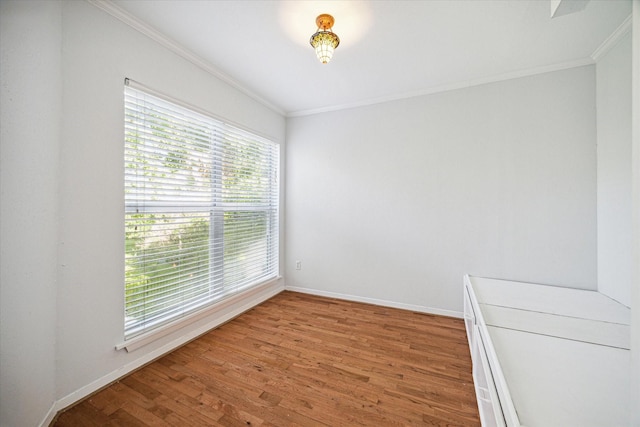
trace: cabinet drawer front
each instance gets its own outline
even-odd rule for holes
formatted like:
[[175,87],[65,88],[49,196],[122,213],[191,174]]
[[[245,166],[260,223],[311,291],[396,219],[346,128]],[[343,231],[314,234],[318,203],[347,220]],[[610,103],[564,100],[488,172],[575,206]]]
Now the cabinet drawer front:
[[[471,299],[468,286],[465,284],[463,291],[464,316],[465,326],[466,331],[470,349],[473,349],[474,328],[476,324],[476,317]],[[473,351],[472,356],[473,358]]]
[[473,365],[473,376],[481,421],[483,427],[505,427],[506,425],[493,377],[489,364],[481,333],[479,327],[475,326],[474,330]]

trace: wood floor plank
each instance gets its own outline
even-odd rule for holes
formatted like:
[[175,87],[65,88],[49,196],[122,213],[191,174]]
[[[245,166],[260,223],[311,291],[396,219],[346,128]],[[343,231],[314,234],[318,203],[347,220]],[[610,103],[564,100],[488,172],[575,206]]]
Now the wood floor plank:
[[121,425],[130,426],[390,426],[397,425],[480,426],[471,373],[471,363],[463,320],[285,291],[229,322],[135,372],[61,413],[52,424],[56,427]]

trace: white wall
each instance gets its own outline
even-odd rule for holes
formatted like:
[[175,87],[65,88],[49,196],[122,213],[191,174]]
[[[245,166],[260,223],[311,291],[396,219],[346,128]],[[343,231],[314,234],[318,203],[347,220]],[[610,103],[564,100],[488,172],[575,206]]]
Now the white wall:
[[[15,5],[2,2],[2,308],[2,427],[46,424],[58,410],[197,334],[208,325],[245,307],[244,303],[228,308],[133,352],[115,351],[115,345],[123,341],[124,284],[123,83],[126,76],[278,141],[284,143],[285,121],[283,117],[175,54],[88,2],[66,1]],[[284,286],[282,281],[251,298],[259,299]],[[23,105],[36,108],[35,115],[23,110]],[[11,66],[5,60],[5,45],[11,56]],[[33,310],[26,304],[34,297]],[[24,15],[9,14],[14,8]],[[32,50],[14,53],[26,46]],[[55,400],[53,411],[47,412]]]
[[[463,273],[592,289],[596,288],[596,149],[595,66],[588,66],[350,110],[289,119],[287,123],[286,275],[288,288],[383,302],[431,311],[458,314],[462,311],[461,285]],[[295,270],[295,260],[302,260],[302,270]]]
[[133,353],[114,351],[114,345],[123,340],[123,279],[124,275],[123,218],[123,79],[128,77],[273,138],[279,142],[284,141],[284,118],[249,98],[102,11],[85,2],[66,2],[63,15],[64,135],[61,156],[60,226],[61,232],[61,272],[58,290],[58,335],[57,396],[62,397],[183,335],[185,330]]
[[[632,215],[632,266],[631,305],[632,311],[631,344],[632,369],[630,382],[632,386],[631,395],[631,402],[640,402],[640,0],[634,0],[632,16],[632,76],[632,204],[633,208]],[[632,410],[630,425],[640,425],[640,408],[636,405]]]
[[629,32],[617,45],[598,61],[596,66],[597,110],[597,207],[598,229],[598,290],[603,293],[627,306],[631,306],[632,246],[632,237],[630,231],[632,227],[631,128],[631,33]]
[[0,251],[0,425],[8,427],[37,425],[55,401],[55,348],[56,300],[58,151],[60,143],[61,47],[61,6],[54,2],[17,2],[1,1],[0,6],[0,119],[1,123],[0,144],[0,232],[1,236]]

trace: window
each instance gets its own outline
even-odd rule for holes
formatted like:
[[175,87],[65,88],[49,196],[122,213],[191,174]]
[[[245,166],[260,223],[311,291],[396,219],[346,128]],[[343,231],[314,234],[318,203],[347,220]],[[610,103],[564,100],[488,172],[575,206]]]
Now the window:
[[187,315],[237,292],[263,283],[278,276],[279,145],[171,101],[127,79],[125,87],[125,215],[125,340]]

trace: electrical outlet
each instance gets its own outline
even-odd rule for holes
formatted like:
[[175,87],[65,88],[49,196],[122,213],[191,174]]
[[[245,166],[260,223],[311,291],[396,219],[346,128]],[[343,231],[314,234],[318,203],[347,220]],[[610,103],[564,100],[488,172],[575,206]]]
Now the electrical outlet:
[[296,263],[296,270],[301,270],[302,264],[300,260],[297,260]]

